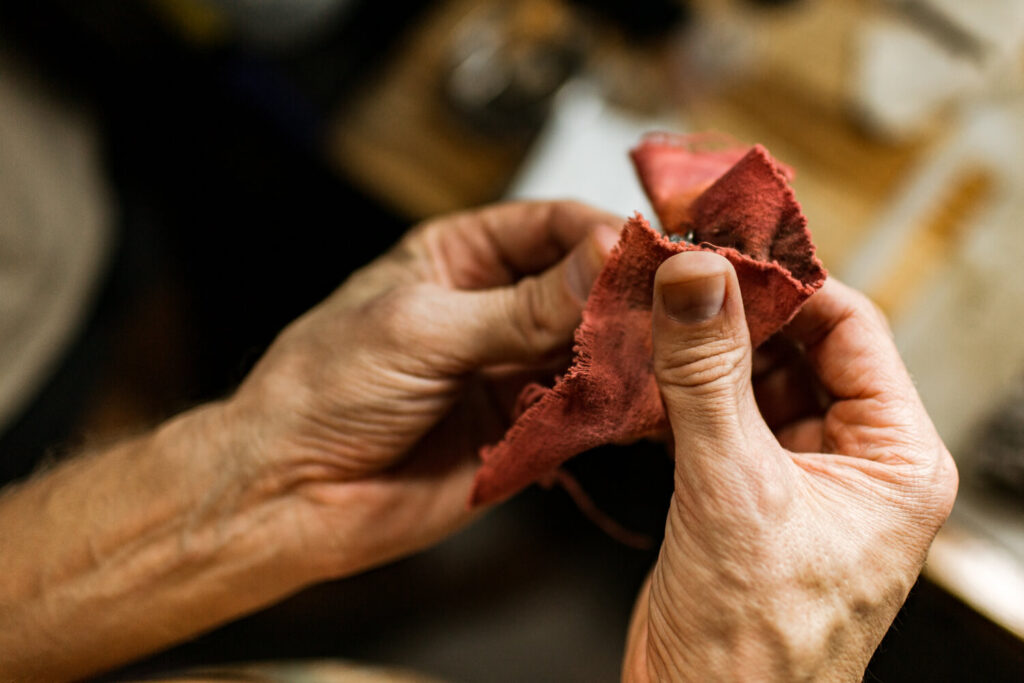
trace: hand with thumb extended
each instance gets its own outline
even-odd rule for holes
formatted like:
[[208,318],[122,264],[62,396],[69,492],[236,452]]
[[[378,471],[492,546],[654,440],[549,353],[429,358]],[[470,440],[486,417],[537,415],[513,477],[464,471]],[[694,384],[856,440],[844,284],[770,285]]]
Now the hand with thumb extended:
[[653,319],[654,366],[674,436],[675,486],[659,560],[640,594],[631,624],[623,675],[625,681],[732,680],[858,680],[919,572],[932,539],[950,512],[957,488],[956,468],[923,408],[882,316],[864,296],[831,279],[785,330],[791,352],[773,365],[759,355],[757,376],[736,275],[728,261],[714,253],[690,251],[669,258],[656,274]]

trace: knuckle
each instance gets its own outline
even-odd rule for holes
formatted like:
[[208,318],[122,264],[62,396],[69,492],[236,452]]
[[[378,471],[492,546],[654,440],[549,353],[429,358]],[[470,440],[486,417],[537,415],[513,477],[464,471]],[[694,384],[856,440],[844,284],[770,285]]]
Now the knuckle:
[[655,356],[655,371],[661,382],[691,390],[712,391],[726,380],[731,380],[747,370],[750,366],[751,358],[750,346],[730,337],[701,339],[694,344],[679,345],[665,350]]
[[408,343],[411,330],[423,331],[421,323],[430,319],[430,315],[423,315],[430,310],[430,298],[422,285],[412,285],[394,288],[366,303],[360,313],[367,324],[356,326],[363,331],[364,341],[371,345],[381,345],[389,347],[402,346]]
[[512,291],[510,299],[508,316],[512,329],[525,348],[541,353],[552,350],[565,341],[567,330],[556,312],[556,307],[549,294],[536,276],[523,279]]
[[876,301],[868,299],[871,305],[871,308],[875,318],[882,327],[888,331],[891,331],[891,324],[888,316],[882,307]]
[[907,450],[917,450],[919,456],[925,459],[903,457],[903,462],[912,463],[917,462],[916,466],[902,467],[892,473],[896,498],[894,502],[922,527],[933,531],[941,527],[952,511],[958,490],[959,477],[955,463],[945,446],[940,443],[936,446],[933,444],[922,450],[909,447]]
[[959,474],[954,460],[948,450],[942,445],[936,469],[934,485],[938,510],[942,521],[946,520],[951,512],[956,499],[959,483]]
[[878,323],[888,329],[888,321],[883,311],[877,303],[864,293],[855,289],[850,289],[849,307],[852,314],[863,319],[873,321]]

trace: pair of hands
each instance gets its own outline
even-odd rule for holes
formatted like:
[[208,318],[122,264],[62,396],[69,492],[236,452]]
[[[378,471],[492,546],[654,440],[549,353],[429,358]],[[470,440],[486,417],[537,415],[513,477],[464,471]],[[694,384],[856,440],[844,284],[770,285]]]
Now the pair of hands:
[[[657,272],[653,329],[656,373],[675,436],[676,487],[660,557],[636,605],[623,672],[625,680],[858,678],[920,570],[931,540],[951,509],[958,479],[951,459],[925,413],[881,315],[864,297],[832,280],[815,295],[769,352],[752,353],[735,274],[726,260],[713,254],[690,251],[668,259]],[[296,584],[351,574],[430,545],[471,519],[466,503],[480,445],[501,437],[516,393],[530,373],[551,374],[566,360],[586,295],[616,237],[618,218],[572,203],[509,204],[435,220],[415,229],[387,254],[351,277],[334,295],[285,330],[232,398],[220,406],[220,422],[243,436],[236,463],[261,494],[290,497],[286,524]]]
[[[520,386],[565,366],[587,293],[616,237],[617,218],[569,202],[506,205],[440,219],[420,227],[283,332],[233,397],[181,414],[150,433],[81,454],[0,493],[0,679],[73,680],[117,665],[274,602],[315,581],[349,575],[429,545],[470,520],[466,505],[480,445],[500,438]],[[751,351],[735,274],[724,258],[691,251],[666,260],[656,275],[653,318],[654,364],[675,439],[677,475],[661,555],[638,600],[627,644],[623,680],[858,678],[905,596],[955,496],[956,472],[918,399],[882,319],[866,299],[833,281],[815,295],[768,354]]]

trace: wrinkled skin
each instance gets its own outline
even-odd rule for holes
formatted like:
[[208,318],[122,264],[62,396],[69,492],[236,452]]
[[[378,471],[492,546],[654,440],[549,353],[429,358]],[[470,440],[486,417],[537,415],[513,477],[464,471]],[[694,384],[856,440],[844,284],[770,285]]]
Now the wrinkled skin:
[[[286,329],[232,397],[187,411],[146,434],[84,454],[2,492],[0,509],[0,679],[75,680],[171,644],[270,604],[321,579],[344,577],[429,545],[472,519],[466,504],[480,447],[503,433],[512,400],[528,376],[563,365],[587,294],[622,220],[570,202],[502,205],[442,218],[414,229],[395,249],[351,277],[332,296]],[[657,274],[654,316],[655,368],[676,441],[676,487],[659,560],[636,606],[623,673],[627,681],[857,679],[909,588],[956,492],[956,471],[923,410],[880,317],[864,298],[832,281],[813,297],[787,332],[803,348],[760,361],[756,381],[739,292],[731,265],[714,254],[693,251],[669,258]],[[706,280],[725,297],[717,306],[695,293]],[[826,406],[802,381],[810,376],[826,390]]]
[[272,603],[316,581],[346,576],[430,545],[472,519],[466,504],[481,445],[498,437],[507,426],[511,402],[531,373],[553,374],[552,362],[564,361],[588,291],[616,238],[621,219],[568,201],[507,204],[440,218],[413,229],[394,249],[354,275],[329,298],[287,328],[232,397],[195,408],[138,437],[92,451],[3,492],[0,505],[0,680],[78,680]]
[[714,254],[688,252],[668,259],[657,272],[653,327],[656,373],[672,426],[676,461],[675,488],[659,559],[638,599],[631,626],[623,675],[625,681],[794,680],[858,680],[920,571],[932,539],[952,508],[957,486],[956,468],[923,408],[882,316],[866,298],[832,279],[816,293],[784,333],[764,354],[752,354],[734,271],[727,261]]
[[303,530],[319,543],[337,543],[335,560],[327,564],[328,575],[347,574],[429,545],[472,518],[466,504],[481,445],[498,439],[506,428],[516,395],[527,379],[551,375],[564,362],[588,292],[618,236],[622,219],[572,202],[508,204],[446,217],[419,226],[386,255],[352,277],[332,297],[287,328],[233,397],[229,409],[248,425],[259,425],[252,437],[272,468],[292,478],[306,502]]

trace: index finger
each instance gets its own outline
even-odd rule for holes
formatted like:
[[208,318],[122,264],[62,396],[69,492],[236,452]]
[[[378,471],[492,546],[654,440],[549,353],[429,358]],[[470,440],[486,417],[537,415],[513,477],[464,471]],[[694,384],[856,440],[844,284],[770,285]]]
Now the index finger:
[[916,396],[916,389],[897,350],[887,324],[879,311],[866,296],[831,278],[810,299],[785,330],[785,334],[803,345],[814,370],[827,391],[838,400],[881,398],[892,396]]
[[578,243],[599,225],[609,225],[617,230],[625,221],[620,216],[573,201],[526,201],[504,203],[439,219],[425,225],[420,238],[424,240],[438,267],[443,270],[451,285],[460,289],[479,289],[506,285],[515,282],[525,275],[541,272],[558,262]]

